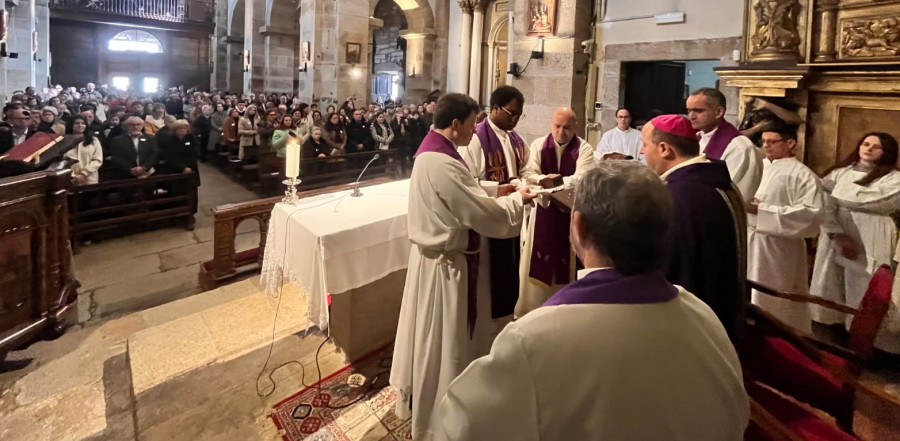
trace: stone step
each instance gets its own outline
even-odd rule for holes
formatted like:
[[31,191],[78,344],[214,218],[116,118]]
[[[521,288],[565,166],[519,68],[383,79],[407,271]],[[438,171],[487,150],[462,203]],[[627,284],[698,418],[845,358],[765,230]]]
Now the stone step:
[[132,334],[127,340],[127,350],[134,396],[194,370],[233,359],[270,343],[273,337],[277,340],[308,329],[306,297],[295,284],[285,285],[280,298],[269,297],[258,288],[258,278],[252,278],[138,313],[147,324],[147,328]]

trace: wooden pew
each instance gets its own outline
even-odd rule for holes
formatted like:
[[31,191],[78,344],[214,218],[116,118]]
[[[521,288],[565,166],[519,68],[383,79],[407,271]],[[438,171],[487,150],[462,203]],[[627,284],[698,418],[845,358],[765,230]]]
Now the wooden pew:
[[67,190],[71,185],[71,171],[63,161],[53,164],[46,170],[0,179],[0,282],[0,369],[7,352],[41,337],[60,335],[66,326],[77,321],[77,289],[79,285],[72,272],[67,209]]
[[[200,265],[199,279],[201,290],[210,290],[245,275],[259,273],[263,261],[268,224],[271,212],[275,205],[282,200],[282,195],[256,201],[218,206],[213,211],[215,221],[214,232],[214,255],[212,260],[204,262]],[[234,243],[238,226],[245,221],[257,221],[260,228],[260,237],[259,246],[250,250],[236,251]],[[317,189],[298,192],[299,197],[307,197],[350,189],[353,185],[352,182]],[[382,177],[361,182],[359,187],[381,184],[392,180]]]
[[77,252],[80,242],[84,236],[88,234],[156,224],[161,221],[174,220],[180,222],[189,230],[193,229],[198,203],[197,189],[199,184],[198,176],[194,173],[155,175],[145,179],[116,180],[89,185],[72,187],[69,193],[69,226],[73,249]]

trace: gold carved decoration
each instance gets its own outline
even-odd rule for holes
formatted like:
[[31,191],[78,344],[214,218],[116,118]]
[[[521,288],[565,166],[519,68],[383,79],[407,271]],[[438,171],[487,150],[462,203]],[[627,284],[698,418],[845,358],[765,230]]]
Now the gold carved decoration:
[[900,55],[900,16],[880,17],[853,19],[846,19],[841,21],[841,45],[840,54],[842,58],[869,58],[892,57]]
[[799,0],[757,0],[752,9],[755,17],[755,24],[753,32],[750,38],[752,54],[755,58],[772,59],[797,58],[801,40],[798,29],[801,12],[801,5]]

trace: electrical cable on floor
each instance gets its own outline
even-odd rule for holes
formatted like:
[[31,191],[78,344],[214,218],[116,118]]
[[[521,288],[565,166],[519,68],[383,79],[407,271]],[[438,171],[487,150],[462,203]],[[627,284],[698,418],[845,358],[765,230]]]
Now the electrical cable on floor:
[[[305,384],[305,369],[302,363],[296,360],[292,360],[284,363],[272,369],[267,377],[272,386],[271,390],[265,393],[260,391],[259,383],[267,367],[273,352],[275,342],[277,319],[281,303],[284,283],[282,278],[282,282],[278,289],[278,300],[272,327],[272,335],[265,363],[257,377],[255,387],[257,395],[261,398],[265,398],[271,396],[276,389],[276,382],[272,377],[276,371],[288,365],[296,363],[300,366],[302,375],[301,380],[301,384],[307,388],[312,386]],[[282,256],[281,260],[282,264],[286,258],[288,243],[288,237],[290,222],[294,215],[305,211],[311,209],[326,205],[333,202],[339,202],[351,193],[347,193],[334,200],[330,200],[311,206],[299,208],[289,214],[285,222],[285,237]],[[320,349],[331,338],[327,337],[318,348]],[[319,351],[317,349],[316,356],[316,364],[318,370],[318,355]],[[319,374],[319,379],[321,382],[321,374]]]

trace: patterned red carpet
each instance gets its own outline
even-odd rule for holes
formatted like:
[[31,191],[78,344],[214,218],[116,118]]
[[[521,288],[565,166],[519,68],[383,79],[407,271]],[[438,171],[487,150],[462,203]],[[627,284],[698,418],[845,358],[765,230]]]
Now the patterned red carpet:
[[397,393],[388,386],[392,349],[390,345],[352,364],[275,405],[271,416],[276,426],[282,431],[284,441],[370,441],[395,441],[411,439],[409,420],[400,420],[393,411]]

